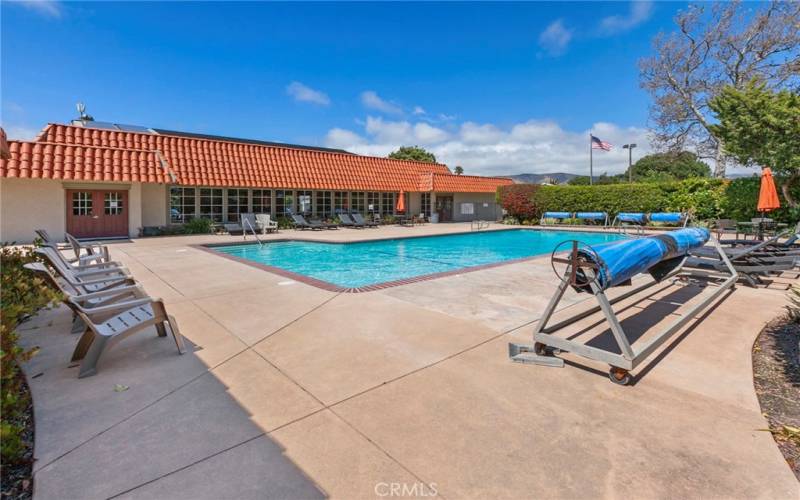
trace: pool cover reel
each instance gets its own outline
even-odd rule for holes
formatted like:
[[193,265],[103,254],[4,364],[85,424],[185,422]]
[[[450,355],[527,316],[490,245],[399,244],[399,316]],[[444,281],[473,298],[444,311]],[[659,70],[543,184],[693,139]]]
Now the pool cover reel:
[[[663,234],[641,238],[604,243],[578,249],[579,257],[596,268],[594,279],[601,291],[621,284],[625,284],[636,274],[649,272],[657,281],[667,275],[681,263],[682,259],[691,249],[702,247],[709,240],[710,234],[708,230],[703,228],[686,228]],[[577,272],[577,282],[572,285],[578,291],[589,291],[589,284],[594,278],[581,267]]]

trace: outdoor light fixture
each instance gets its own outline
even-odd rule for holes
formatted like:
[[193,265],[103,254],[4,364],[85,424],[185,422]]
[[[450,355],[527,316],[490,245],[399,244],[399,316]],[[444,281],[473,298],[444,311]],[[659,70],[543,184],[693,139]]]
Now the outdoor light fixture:
[[633,148],[637,147],[637,144],[633,143],[629,144],[627,144],[623,145],[623,149],[628,149],[629,153],[629,183],[632,183],[632,152]]

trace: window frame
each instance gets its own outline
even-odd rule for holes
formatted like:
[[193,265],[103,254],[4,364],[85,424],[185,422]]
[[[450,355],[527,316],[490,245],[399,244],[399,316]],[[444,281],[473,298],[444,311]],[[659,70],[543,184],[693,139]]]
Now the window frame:
[[[222,223],[225,216],[225,200],[226,196],[224,188],[201,187],[197,189],[198,194],[197,198],[199,199],[198,206],[198,217],[210,219],[212,222]],[[210,203],[204,203],[204,198],[210,199]]]

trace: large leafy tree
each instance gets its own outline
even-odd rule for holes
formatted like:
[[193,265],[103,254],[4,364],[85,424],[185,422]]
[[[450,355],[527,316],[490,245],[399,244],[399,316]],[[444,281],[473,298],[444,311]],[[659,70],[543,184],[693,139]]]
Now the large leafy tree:
[[434,154],[418,146],[402,146],[397,150],[389,154],[388,157],[392,159],[417,161],[431,163],[436,163],[436,158]]
[[[686,151],[676,152],[657,153],[645,156],[638,160],[632,167],[632,177],[634,181],[659,180],[680,180],[692,177],[710,177],[710,169],[708,165],[698,159],[694,153]],[[623,177],[628,178],[628,171]]]
[[719,123],[711,126],[714,133],[722,139],[726,152],[744,165],[757,166],[770,166],[776,173],[786,177],[780,188],[791,207],[798,207],[798,200],[795,200],[790,191],[791,186],[800,180],[800,94],[787,90],[777,92],[769,90],[765,84],[752,82],[743,89],[738,89],[732,86],[726,87],[708,105],[715,112]]
[[739,1],[719,3],[699,3],[678,14],[675,19],[677,30],[671,33],[658,35],[653,41],[654,55],[640,61],[641,84],[652,96],[651,118],[655,131],[655,141],[660,148],[671,150],[694,149],[701,158],[713,159],[715,163],[714,176],[724,177],[726,164],[725,150],[719,136],[713,130],[709,103],[727,84],[741,90],[749,80],[757,78],[771,88],[796,88],[800,82],[800,2],[775,1],[770,3],[742,5]]

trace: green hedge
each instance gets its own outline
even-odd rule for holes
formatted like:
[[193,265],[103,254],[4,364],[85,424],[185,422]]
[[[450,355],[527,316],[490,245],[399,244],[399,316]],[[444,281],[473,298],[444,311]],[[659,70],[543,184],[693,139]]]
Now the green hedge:
[[[761,179],[754,177],[729,180],[702,178],[692,178],[677,182],[621,184],[586,186],[574,185],[542,186],[531,193],[531,204],[536,210],[537,219],[544,211],[605,211],[612,215],[622,212],[642,212],[691,211],[697,220],[710,220],[721,218],[747,220],[758,215],[756,208]],[[800,219],[800,210],[788,208],[783,196],[779,193],[783,208],[768,214],[780,222],[792,223]],[[796,198],[800,200],[800,185],[793,192]],[[497,199],[504,199],[502,187]],[[775,179],[780,186],[781,179]]]

